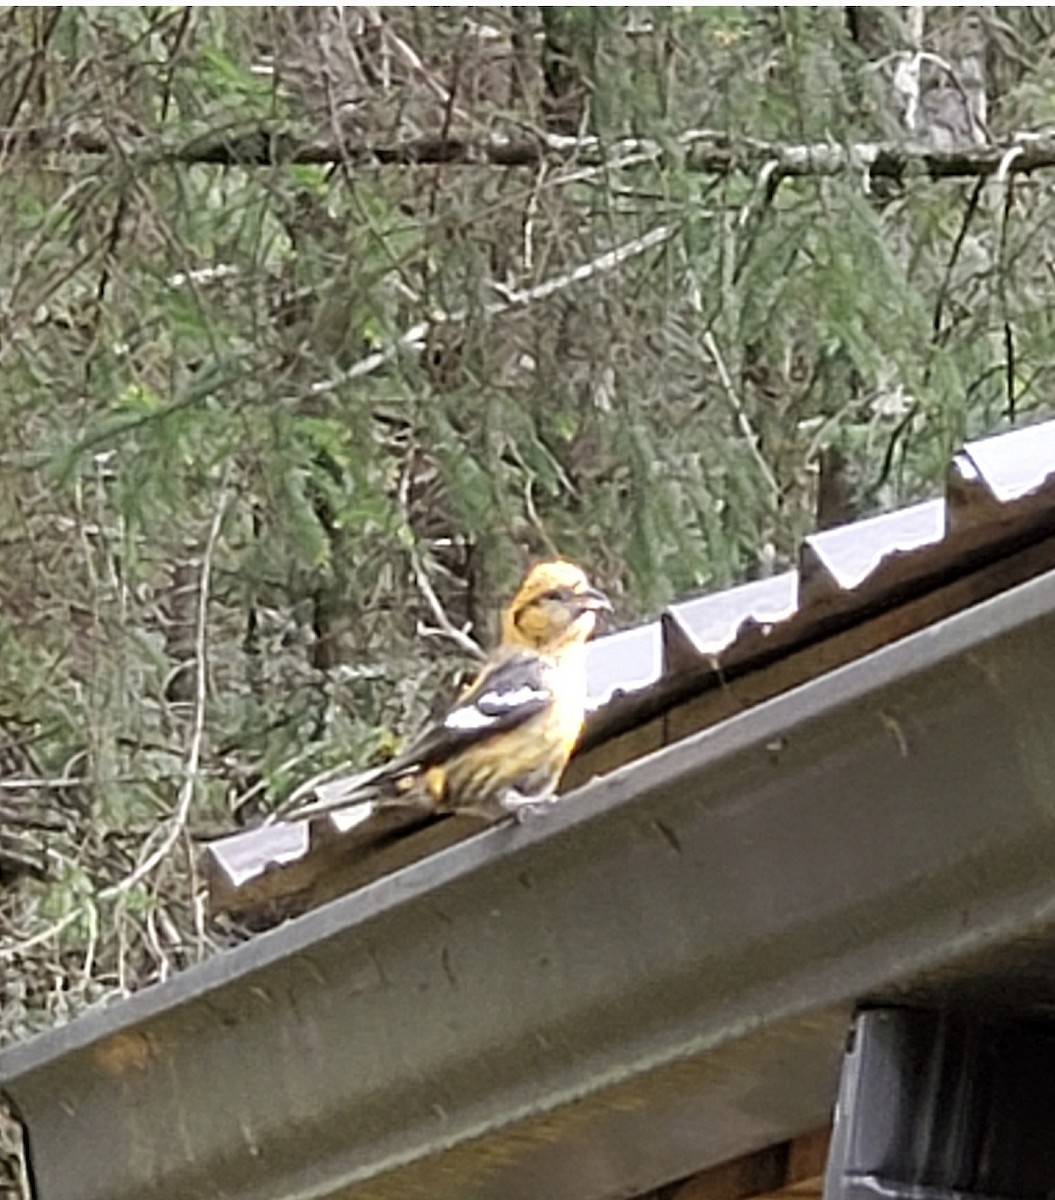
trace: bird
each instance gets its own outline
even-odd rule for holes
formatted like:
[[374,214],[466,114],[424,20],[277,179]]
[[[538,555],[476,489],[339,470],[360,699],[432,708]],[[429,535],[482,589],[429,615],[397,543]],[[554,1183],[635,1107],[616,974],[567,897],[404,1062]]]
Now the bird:
[[397,807],[440,813],[464,813],[495,819],[511,814],[521,820],[552,802],[563,771],[581,736],[586,710],[586,644],[612,606],[606,594],[593,586],[582,568],[566,559],[552,559],[534,564],[501,617],[500,643],[472,682],[440,719],[423,731],[406,749],[381,767],[316,788],[321,800],[290,814],[295,820],[368,800],[378,809]]

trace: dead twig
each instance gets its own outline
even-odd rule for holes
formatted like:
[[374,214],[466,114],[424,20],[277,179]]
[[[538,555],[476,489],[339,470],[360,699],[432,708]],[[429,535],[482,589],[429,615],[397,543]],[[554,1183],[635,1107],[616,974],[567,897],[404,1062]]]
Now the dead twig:
[[418,551],[414,546],[410,551],[411,564],[417,586],[422,593],[438,627],[436,630],[421,629],[422,634],[439,634],[451,641],[470,656],[483,660],[486,656],[484,650],[469,634],[466,629],[459,629],[449,618],[432,585]]
[[977,211],[985,183],[985,179],[979,179],[970,194],[958,232],[953,244],[949,259],[944,272],[936,300],[932,322],[932,342],[939,343],[942,332],[942,320],[945,303],[949,292],[953,272],[957,263],[973,218]]
[[[524,290],[511,289],[495,281],[492,286],[503,298],[503,302],[485,305],[485,312],[490,316],[499,315],[510,308],[519,307],[544,299],[575,284],[615,269],[627,261],[671,239],[677,230],[675,226],[660,226],[639,237],[612,249],[566,273]],[[454,319],[465,320],[469,313],[457,314]]]

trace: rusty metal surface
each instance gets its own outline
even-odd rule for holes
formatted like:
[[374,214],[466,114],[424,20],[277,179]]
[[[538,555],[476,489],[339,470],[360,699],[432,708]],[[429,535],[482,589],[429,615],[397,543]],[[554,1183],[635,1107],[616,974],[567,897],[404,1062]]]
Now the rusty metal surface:
[[1047,1013],[1055,1000],[1055,579],[1051,572],[589,784],[540,823],[490,829],[144,993],[0,1055],[0,1086],[26,1122],[38,1200],[154,1200],[201,1195],[236,1200],[347,1196],[377,1200],[594,1200],[636,1193],[824,1123],[832,1102],[849,1013],[867,996],[933,998],[967,987]]
[[[902,604],[1050,535],[1055,526],[1055,422],[968,444],[951,462],[946,497],[807,537],[801,548],[799,569],[671,606],[658,621],[600,638],[589,649],[590,718],[583,744],[588,748],[640,724],[691,695],[799,649],[893,605]],[[390,818],[356,823],[355,834],[348,834],[338,817],[313,819],[309,833],[293,833],[279,825],[213,843],[207,850],[205,864],[214,910],[248,911],[273,900],[275,915],[299,911],[342,890],[339,875],[345,874],[345,889],[475,831],[471,825],[458,829],[443,822],[395,854],[389,846]],[[384,846],[371,871],[359,865]]]

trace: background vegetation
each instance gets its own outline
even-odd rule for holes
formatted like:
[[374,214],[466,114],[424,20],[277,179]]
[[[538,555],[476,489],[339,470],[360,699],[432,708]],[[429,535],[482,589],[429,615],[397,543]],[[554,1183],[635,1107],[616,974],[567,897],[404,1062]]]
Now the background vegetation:
[[[486,641],[491,611],[530,557],[559,551],[588,565],[630,622],[674,598],[787,566],[806,530],[940,491],[945,461],[962,440],[1052,412],[1055,207],[1051,173],[1017,174],[1002,152],[1022,131],[1041,136],[1055,114],[1055,17],[1049,9],[13,8],[0,10],[0,547],[0,1042],[23,1037],[104,998],[167,977],[231,936],[206,924],[194,864],[198,841],[273,808],[301,781],[338,760],[363,761],[392,747],[464,664],[465,633]],[[903,155],[869,170],[857,144],[880,141]],[[955,173],[932,178],[928,151]],[[20,1178],[12,1140],[8,1186]]]

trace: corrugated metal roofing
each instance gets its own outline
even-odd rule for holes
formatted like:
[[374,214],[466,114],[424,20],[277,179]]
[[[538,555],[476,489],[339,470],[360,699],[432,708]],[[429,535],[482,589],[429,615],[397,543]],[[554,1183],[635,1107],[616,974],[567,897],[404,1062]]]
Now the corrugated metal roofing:
[[860,1000],[973,1003],[1051,1017],[1055,983],[1055,570],[1009,590],[589,783],[541,822],[492,829],[256,938],[165,983],[0,1055],[0,1086],[26,1123],[37,1200],[173,1200],[205,1195],[221,1200],[604,1200],[638,1193],[824,1124],[831,1109],[850,1013]]
[[[896,606],[901,606],[1042,541],[1055,530],[1055,426],[1053,422],[968,444],[950,462],[945,496],[810,536],[802,543],[798,569],[670,606],[659,620],[596,640],[589,649],[590,718],[584,740],[586,753],[568,774],[572,781],[583,779],[584,764],[606,761],[589,750],[687,700],[804,649]],[[264,921],[306,908],[480,830],[475,819],[423,819],[420,814],[374,814],[360,806],[353,810],[237,834],[213,844],[207,851],[207,867],[214,908],[255,912]],[[1046,568],[1048,560],[1042,553],[1003,583],[1003,587]],[[890,629],[892,637],[946,613],[949,608],[920,613],[916,623]],[[979,599],[1001,586],[994,573],[994,587],[982,586],[958,604]],[[827,668],[821,654],[812,673]]]

